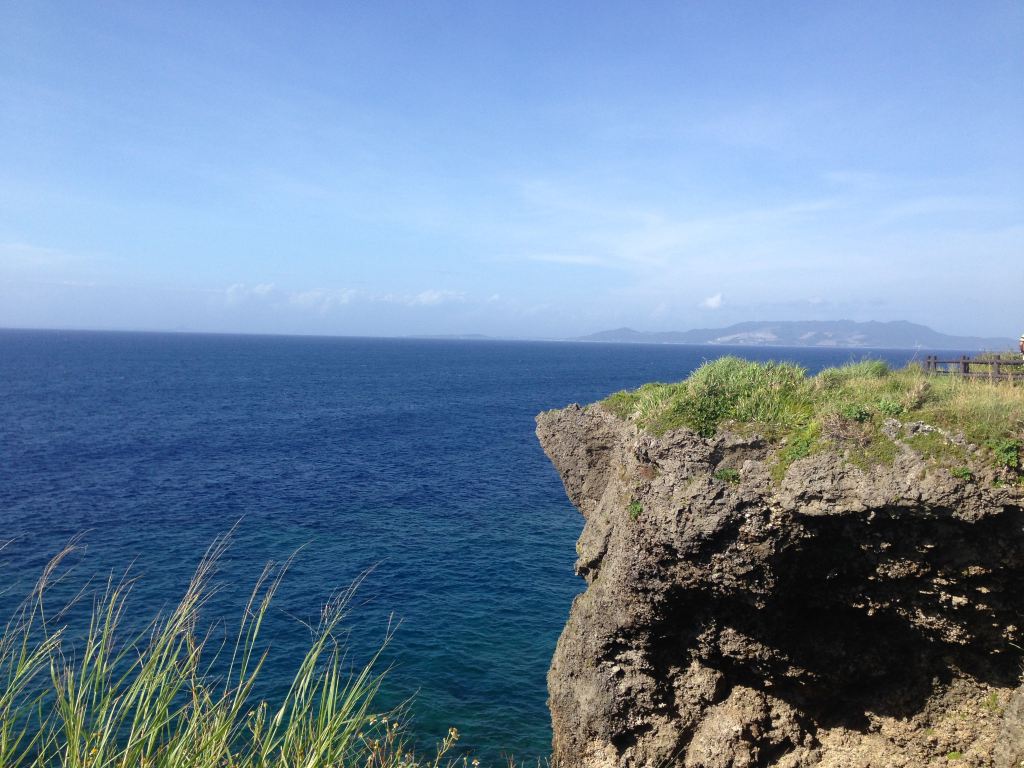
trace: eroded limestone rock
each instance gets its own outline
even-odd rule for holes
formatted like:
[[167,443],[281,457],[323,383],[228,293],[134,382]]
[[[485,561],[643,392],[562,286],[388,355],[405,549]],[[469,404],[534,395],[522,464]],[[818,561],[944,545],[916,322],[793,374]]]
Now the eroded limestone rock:
[[930,465],[903,443],[893,463],[865,470],[828,451],[795,462],[782,480],[772,479],[777,452],[761,438],[727,434],[708,440],[684,429],[654,438],[596,407],[572,407],[539,415],[537,435],[586,521],[578,546],[577,570],[589,585],[575,602],[548,673],[556,765],[564,768],[803,766],[1001,766],[1019,768],[1024,700],[1020,680],[1024,635],[1024,498],[1019,488],[993,487],[980,468],[973,483]]

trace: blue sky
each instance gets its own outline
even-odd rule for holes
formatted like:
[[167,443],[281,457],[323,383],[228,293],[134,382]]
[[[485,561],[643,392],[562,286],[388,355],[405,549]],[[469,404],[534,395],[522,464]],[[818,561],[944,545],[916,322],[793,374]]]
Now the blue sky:
[[954,333],[1014,336],[1024,330],[1024,4],[1017,2],[511,2],[75,3],[6,0],[0,11],[0,326],[351,334],[461,333],[561,337],[625,325],[647,330],[687,329],[761,319],[909,319]]

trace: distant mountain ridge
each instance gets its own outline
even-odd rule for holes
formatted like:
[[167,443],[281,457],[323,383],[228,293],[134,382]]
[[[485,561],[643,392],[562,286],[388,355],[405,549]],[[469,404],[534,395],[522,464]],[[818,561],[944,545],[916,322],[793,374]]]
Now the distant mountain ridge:
[[815,347],[924,349],[971,351],[1003,351],[1016,348],[1014,338],[989,338],[951,335],[938,332],[926,326],[905,321],[875,322],[840,321],[802,321],[742,322],[724,328],[658,332],[642,332],[626,327],[578,337],[577,341],[616,343],[702,344]]

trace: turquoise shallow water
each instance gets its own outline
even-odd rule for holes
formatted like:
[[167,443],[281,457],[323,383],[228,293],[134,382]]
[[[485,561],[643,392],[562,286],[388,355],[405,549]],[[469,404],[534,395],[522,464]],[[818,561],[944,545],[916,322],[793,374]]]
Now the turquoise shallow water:
[[[594,399],[650,380],[680,380],[704,360],[727,352],[757,359],[791,359],[813,370],[865,356],[850,351],[712,347],[17,331],[0,331],[0,539],[15,539],[0,554],[0,578],[12,586],[0,598],[5,613],[51,555],[78,533],[87,547],[76,567],[82,576],[123,570],[130,561],[139,580],[132,595],[133,615],[150,616],[178,596],[207,545],[238,522],[233,545],[222,562],[211,618],[233,617],[267,559],[282,559],[301,547],[267,628],[273,647],[264,694],[280,693],[309,634],[302,621],[315,618],[324,600],[370,567],[351,618],[353,659],[365,658],[383,638],[390,620],[400,624],[385,661],[393,666],[384,698],[394,704],[414,694],[415,728],[425,744],[458,725],[464,746],[491,761],[508,752],[527,759],[545,754],[550,738],[544,679],[549,659],[574,596],[583,586],[573,573],[574,544],[582,523],[534,438],[534,415],[541,410]],[[870,352],[902,365],[913,352]]]

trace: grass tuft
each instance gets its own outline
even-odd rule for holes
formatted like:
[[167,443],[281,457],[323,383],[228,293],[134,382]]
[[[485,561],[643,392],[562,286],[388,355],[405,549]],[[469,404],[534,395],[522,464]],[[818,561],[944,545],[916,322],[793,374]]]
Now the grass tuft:
[[[310,644],[282,701],[271,702],[252,695],[269,654],[269,645],[260,637],[264,620],[290,563],[266,568],[244,608],[233,643],[213,646],[198,630],[200,615],[214,591],[210,580],[228,541],[222,538],[207,552],[176,608],[152,621],[144,632],[131,634],[122,629],[130,583],[111,579],[96,597],[85,635],[73,637],[46,600],[71,547],[49,563],[33,592],[0,633],[0,766],[7,768],[314,768],[321,766],[373,768],[438,768],[459,737],[454,728],[440,741],[432,758],[414,757],[394,712],[378,712],[374,704],[384,675],[375,668],[380,652],[363,668],[350,669],[345,657],[341,625],[357,584],[330,600],[312,631]],[[217,673],[212,670],[218,656],[222,664]]]

